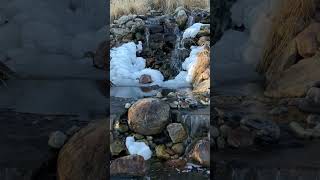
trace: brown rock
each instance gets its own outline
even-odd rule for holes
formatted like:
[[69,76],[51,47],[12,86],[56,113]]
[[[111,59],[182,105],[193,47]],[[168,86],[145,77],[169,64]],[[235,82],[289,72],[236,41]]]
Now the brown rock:
[[172,123],[167,126],[167,130],[171,139],[173,143],[178,143],[184,141],[187,137],[187,133],[184,128],[182,124],[180,123]]
[[320,54],[316,54],[316,55],[310,58],[299,61],[299,62],[280,74],[279,78],[275,79],[267,85],[266,92],[265,90],[265,95],[271,97],[300,97],[306,95],[307,87],[311,84],[318,81],[320,76]]
[[303,57],[306,58],[314,56],[320,46],[318,42],[317,41],[317,33],[319,33],[320,31],[320,23],[312,23],[303,31],[296,37],[296,40],[299,54]]
[[151,76],[149,75],[144,74],[142,75],[141,76],[139,80],[139,83],[144,84],[148,84],[153,82]]
[[210,167],[210,142],[207,140],[199,140],[196,144],[193,150],[191,157],[202,165],[206,167]]
[[206,36],[201,36],[203,37],[200,37],[197,43],[200,47],[201,46],[206,45],[204,44],[210,45],[210,37]]
[[107,125],[108,121],[104,119],[98,122],[93,123],[82,129],[73,136],[63,147],[59,154],[57,164],[57,172],[59,180],[74,180],[72,179],[80,180],[103,179],[107,178],[106,172],[107,162],[106,163],[107,155]]
[[128,122],[130,129],[137,133],[144,135],[152,135],[161,133],[169,121],[170,111],[170,107],[167,103],[156,98],[144,98],[146,99],[141,99],[131,106],[128,112]]
[[111,162],[110,169],[110,175],[113,176],[119,175],[122,176],[144,176],[146,173],[147,168],[143,157],[139,155],[128,155],[130,156],[125,156],[114,160]]
[[186,160],[182,159],[172,159],[174,160],[170,160],[166,161],[166,165],[170,167],[181,169],[185,167],[186,163],[187,163]]
[[107,62],[109,54],[109,50],[107,41],[104,41],[100,43],[94,55],[93,62],[95,67],[102,69],[107,69]]
[[239,148],[240,147],[247,147],[253,145],[254,141],[254,134],[247,130],[243,128],[237,128],[233,130],[232,130],[229,135],[227,139],[228,144],[233,147]]

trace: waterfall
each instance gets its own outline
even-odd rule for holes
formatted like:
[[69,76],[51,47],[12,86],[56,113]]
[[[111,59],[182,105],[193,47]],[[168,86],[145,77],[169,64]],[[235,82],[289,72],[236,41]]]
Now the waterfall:
[[176,41],[174,49],[172,53],[171,60],[171,67],[176,75],[177,74],[182,70],[182,62],[183,60],[181,56],[181,51],[185,49],[184,47],[183,38],[182,39],[183,32],[180,31],[178,27],[176,27],[174,31],[174,32],[176,36]]
[[147,48],[149,48],[149,44],[150,32],[148,27],[146,25],[145,31],[146,45]]
[[187,27],[191,27],[194,23],[195,22],[194,17],[195,16],[191,15],[188,17],[187,26]]

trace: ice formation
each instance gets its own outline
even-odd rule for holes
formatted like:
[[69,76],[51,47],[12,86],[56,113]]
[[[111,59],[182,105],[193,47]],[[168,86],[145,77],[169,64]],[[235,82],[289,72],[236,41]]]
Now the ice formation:
[[193,38],[196,37],[196,36],[199,32],[201,28],[202,25],[203,27],[203,24],[201,23],[196,23],[194,24],[185,30],[183,34],[183,39],[189,38]]
[[145,74],[150,75],[153,81],[150,85],[158,85],[162,87],[177,88],[182,87],[186,87],[190,86],[192,75],[194,70],[194,66],[197,59],[197,53],[203,49],[202,47],[192,46],[190,56],[186,59],[182,65],[182,70],[173,80],[164,81],[164,77],[160,71],[148,68],[146,68],[146,60],[141,57],[136,57],[136,52],[142,50],[142,46],[140,42],[137,46],[134,42],[130,42],[122,45],[122,46],[111,49],[110,74],[111,81],[117,86],[138,86],[140,77]]
[[150,150],[149,146],[148,146],[143,142],[135,142],[135,138],[130,136],[126,138],[126,143],[125,143],[128,150],[130,154],[131,155],[135,154],[138,155],[143,156],[144,160],[147,160],[151,158],[152,154],[151,150]]

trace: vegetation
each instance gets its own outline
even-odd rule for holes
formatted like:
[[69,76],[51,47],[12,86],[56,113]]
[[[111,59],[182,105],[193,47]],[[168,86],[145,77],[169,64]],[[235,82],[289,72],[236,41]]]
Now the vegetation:
[[266,73],[269,67],[273,61],[280,57],[285,49],[295,36],[309,24],[315,11],[315,0],[284,0],[275,17],[274,16],[273,22],[270,33],[267,40],[266,45],[264,52],[262,61],[258,64],[257,68],[258,72],[262,73]]
[[116,19],[123,15],[128,14],[142,14],[146,13],[149,9],[162,10],[168,13],[170,13],[174,11],[177,7],[182,6],[190,10],[197,8],[209,9],[209,0],[111,0],[111,6],[110,4],[111,12],[111,20]]

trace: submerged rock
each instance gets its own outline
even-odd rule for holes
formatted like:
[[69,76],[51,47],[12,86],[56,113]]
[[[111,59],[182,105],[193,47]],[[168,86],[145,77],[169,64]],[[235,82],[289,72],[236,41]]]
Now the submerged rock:
[[138,155],[128,155],[130,156],[125,156],[112,161],[111,160],[110,171],[110,175],[113,176],[143,176],[146,174],[147,168],[143,157]]
[[128,122],[130,129],[137,133],[144,135],[152,135],[161,133],[162,131],[168,123],[169,121],[170,112],[170,108],[168,104],[163,101],[160,100],[155,98],[146,98],[138,101],[130,107],[129,111],[128,112]]

